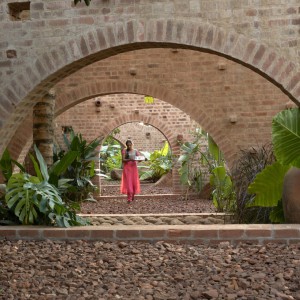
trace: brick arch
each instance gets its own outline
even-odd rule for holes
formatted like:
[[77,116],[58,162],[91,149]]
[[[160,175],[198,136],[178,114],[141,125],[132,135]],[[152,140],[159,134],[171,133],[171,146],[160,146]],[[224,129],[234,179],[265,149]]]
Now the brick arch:
[[[171,104],[173,99],[177,99],[177,108],[189,113],[184,106],[185,100],[184,102],[185,96],[174,92],[164,87],[142,82],[133,82],[106,80],[107,81],[93,82],[78,86],[71,91],[57,96],[56,100],[55,115],[56,117],[71,107],[84,101],[98,96],[110,94],[127,93],[146,95],[150,95]],[[229,165],[233,162],[234,156],[234,152],[232,145],[228,136],[220,134],[219,130],[206,112],[199,107],[197,121],[205,131],[210,133],[224,154],[225,158]],[[32,143],[32,120],[29,118],[20,125],[14,136],[11,140],[8,148],[12,152],[15,159],[25,157]],[[172,147],[173,151],[177,151],[178,145],[177,146],[171,143],[170,137],[172,137],[172,133],[165,123],[154,120],[153,127],[162,128],[162,132],[168,139]],[[141,114],[135,114],[128,116],[123,116],[122,118],[127,121],[123,123],[141,119]],[[112,130],[111,127],[104,127],[102,134],[107,135]],[[143,121],[150,124],[148,119],[149,117],[143,116]],[[23,148],[19,146],[23,144]],[[119,123],[122,122],[117,119]],[[111,122],[118,124],[114,121]]]
[[[55,110],[55,117],[61,114],[71,107],[84,101],[98,96],[111,94],[128,93],[145,95],[149,95],[172,104],[173,100],[177,98],[176,107],[188,114],[191,112],[185,106],[185,96],[160,86],[138,81],[132,82],[109,80],[99,82],[95,81],[90,83],[78,86],[67,93],[57,95]],[[203,129],[211,135],[221,149],[228,164],[230,166],[235,158],[235,152],[229,136],[223,135],[219,128],[216,127],[214,122],[206,112],[206,111],[198,107],[196,123],[197,121]],[[32,144],[32,120],[29,118],[20,125],[14,136],[11,140],[8,148],[16,160],[25,156]],[[167,128],[166,124],[156,120],[153,126],[158,128],[162,128],[162,132],[168,139],[173,151],[179,151],[179,146],[172,144],[168,137],[172,136],[171,130]],[[141,114],[128,115],[122,116],[123,123],[130,122],[141,119]],[[103,128],[103,135],[110,134],[112,126]],[[148,117],[144,116],[143,122],[150,124]]]
[[[1,112],[3,125],[0,132],[1,136],[0,150],[2,152],[16,130],[36,101],[60,80],[82,67],[99,60],[127,51],[145,48],[160,47],[182,48],[208,52],[223,56],[244,65],[260,74],[277,86],[285,93],[298,105],[300,96],[300,73],[297,69],[297,65],[282,56],[275,50],[257,41],[233,32],[227,32],[220,28],[208,23],[199,23],[185,19],[179,20],[153,18],[141,21],[140,20],[130,19],[106,25],[101,28],[91,30],[68,40],[64,43],[47,50],[36,57],[35,63],[24,66],[3,90],[2,101],[10,104],[11,114],[6,111]],[[22,81],[22,76],[31,78],[29,83]]]
[[[99,133],[99,137],[106,137],[116,128],[124,124],[134,122],[138,122],[142,121],[154,127],[164,135],[168,141],[173,155],[178,158],[180,154],[180,148],[177,142],[177,137],[168,127],[165,123],[160,121],[152,116],[147,116],[145,115],[132,113],[122,116],[116,118],[107,124]],[[172,186],[174,192],[181,192],[181,188],[179,183],[180,181],[178,170],[172,173]],[[176,165],[174,168],[176,169]]]
[[128,123],[137,122],[141,122],[141,121],[152,126],[162,133],[165,136],[169,143],[173,154],[175,155],[179,155],[179,149],[177,141],[177,137],[168,127],[164,122],[159,121],[159,119],[152,117],[154,116],[149,116],[145,115],[132,113],[133,114],[129,114],[115,118],[99,131],[99,137],[105,137],[109,135],[114,129],[124,124]]

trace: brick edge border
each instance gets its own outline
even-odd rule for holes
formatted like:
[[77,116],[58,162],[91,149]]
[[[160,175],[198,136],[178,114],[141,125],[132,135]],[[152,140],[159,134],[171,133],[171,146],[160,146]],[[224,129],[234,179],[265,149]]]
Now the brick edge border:
[[226,224],[224,225],[157,225],[153,226],[149,225],[143,226],[112,226],[108,227],[98,226],[74,227],[70,228],[61,228],[34,226],[3,226],[0,229],[0,240],[70,240],[101,241],[133,241],[154,242],[159,241],[189,243],[217,244],[221,242],[227,241],[233,244],[242,242],[247,243],[265,244],[270,242],[287,244],[296,243],[300,243],[300,224],[269,225],[269,224],[242,225],[236,224]]

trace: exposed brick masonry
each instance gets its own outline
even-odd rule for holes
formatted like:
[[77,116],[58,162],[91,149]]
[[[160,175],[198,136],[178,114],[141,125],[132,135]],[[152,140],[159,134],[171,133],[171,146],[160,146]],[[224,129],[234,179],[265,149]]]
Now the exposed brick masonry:
[[[169,42],[175,43],[177,48],[183,47],[192,49],[207,50],[247,64],[255,70],[260,70],[264,76],[268,77],[297,103],[300,97],[299,74],[299,41],[298,36],[299,14],[299,6],[296,0],[281,1],[277,0],[266,3],[235,1],[188,0],[183,4],[181,0],[150,1],[144,0],[136,2],[94,0],[89,8],[82,4],[74,7],[71,0],[62,3],[36,0],[30,2],[30,19],[21,21],[12,21],[8,13],[7,5],[11,0],[4,0],[0,5],[0,53],[1,101],[0,112],[2,124],[0,150],[7,145],[17,128],[28,114],[33,105],[59,80],[83,66],[121,52],[152,46],[170,46]],[[272,54],[274,58],[265,72],[263,67]],[[13,105],[11,112],[7,114],[7,101]],[[7,51],[14,51],[14,57],[7,57]],[[229,146],[223,145],[224,150]],[[219,138],[217,132],[214,137]]]
[[32,226],[20,227],[8,226],[4,229],[0,231],[0,239],[17,240],[67,240],[106,241],[122,241],[136,240],[152,242],[155,241],[161,241],[212,244],[228,241],[234,244],[241,242],[260,244],[275,243],[292,244],[300,241],[300,233],[298,225],[282,225],[278,224],[274,225],[267,224],[259,225],[254,224],[246,225],[237,224],[233,225],[224,224],[221,229],[220,225],[177,225],[135,226],[130,226],[130,229],[123,226],[112,226],[108,228],[97,226],[75,227],[66,229],[64,228],[49,228],[38,226]]

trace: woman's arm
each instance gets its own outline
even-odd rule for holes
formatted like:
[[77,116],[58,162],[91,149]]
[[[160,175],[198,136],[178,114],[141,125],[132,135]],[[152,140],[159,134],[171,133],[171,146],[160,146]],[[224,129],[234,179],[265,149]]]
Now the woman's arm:
[[144,159],[140,160],[136,160],[139,162],[146,160],[145,159],[144,155],[142,155],[137,149],[136,151],[136,156],[142,156]]
[[126,149],[123,149],[121,153],[122,153],[122,162],[126,162],[131,161],[133,160],[129,158],[126,158]]

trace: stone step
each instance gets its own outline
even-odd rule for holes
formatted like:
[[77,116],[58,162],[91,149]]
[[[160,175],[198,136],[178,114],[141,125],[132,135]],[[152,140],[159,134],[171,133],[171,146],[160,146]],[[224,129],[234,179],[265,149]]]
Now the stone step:
[[[107,188],[105,187],[110,188],[115,187],[120,188],[120,183],[119,185],[115,184],[101,184],[101,188]],[[140,186],[143,187],[148,187],[153,185],[154,184],[144,183],[146,184],[141,183]]]
[[[175,199],[182,196],[182,194],[144,194],[138,194],[140,195],[135,195],[135,200],[142,199],[154,198],[155,199],[164,199],[166,198],[171,199]],[[99,199],[103,200],[118,199],[127,199],[127,196],[118,194],[119,195],[111,195],[107,196],[103,195],[99,196],[100,195],[94,195],[95,200]]]
[[76,215],[83,216],[90,216],[115,217],[154,217],[171,217],[190,216],[200,216],[204,217],[215,216],[225,216],[230,215],[232,214],[222,213],[209,213],[205,212],[207,213],[163,213],[159,214],[155,213],[156,214],[151,213],[143,214],[99,214],[82,214],[80,213]]
[[178,214],[170,213],[166,213],[164,214],[98,214],[78,214],[82,217],[88,219],[91,225],[96,226],[104,226],[109,227],[115,225],[126,225],[130,226],[137,225],[146,225],[150,226],[155,225],[175,225],[200,224],[204,225],[221,224],[229,224],[236,223],[233,214],[219,213],[193,213],[195,214],[183,213]]

